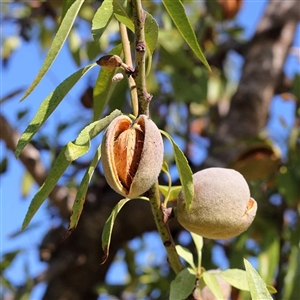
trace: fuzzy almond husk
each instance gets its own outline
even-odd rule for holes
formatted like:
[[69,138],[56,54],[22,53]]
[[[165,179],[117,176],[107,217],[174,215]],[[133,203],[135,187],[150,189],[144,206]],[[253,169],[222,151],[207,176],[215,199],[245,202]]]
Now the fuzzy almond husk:
[[159,130],[153,121],[152,121],[145,115],[140,115],[133,123],[129,117],[122,115],[113,120],[105,132],[101,148],[102,163],[105,177],[109,185],[117,192],[125,197],[130,198],[137,197],[147,192],[157,179],[161,170],[163,159],[163,141]]
[[232,169],[220,168],[209,168],[198,172],[193,175],[195,196],[189,211],[186,210],[183,190],[179,193],[177,205],[177,215],[179,223],[186,229],[201,236],[212,239],[227,239],[235,237],[245,231],[251,224],[256,214],[257,208],[257,204],[255,200],[250,197],[250,191],[247,183],[243,176],[238,172]]

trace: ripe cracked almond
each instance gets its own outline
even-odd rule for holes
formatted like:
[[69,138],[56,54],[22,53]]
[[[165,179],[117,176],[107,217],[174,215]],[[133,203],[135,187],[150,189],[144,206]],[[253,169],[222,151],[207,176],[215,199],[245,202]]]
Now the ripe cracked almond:
[[251,224],[256,214],[257,208],[257,204],[255,200],[250,197],[250,191],[247,183],[243,176],[235,170],[222,168],[209,168],[198,172],[193,175],[194,185],[194,198],[190,210],[186,210],[184,195],[183,190],[179,193],[177,205],[177,215],[179,223],[186,229],[201,236],[212,239],[226,239],[235,237],[245,231]]
[[149,119],[146,115],[140,115],[133,123],[128,116],[119,116],[109,125],[104,136],[101,148],[102,162],[105,177],[108,183],[115,191],[124,196],[130,198],[139,196],[146,192],[153,184],[157,179],[161,169],[163,161],[163,143],[161,135],[155,123]]

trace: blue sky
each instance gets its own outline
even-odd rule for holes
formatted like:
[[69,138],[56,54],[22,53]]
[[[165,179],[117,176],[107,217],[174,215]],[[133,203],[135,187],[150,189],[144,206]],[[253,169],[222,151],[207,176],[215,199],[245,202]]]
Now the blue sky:
[[[21,199],[20,195],[22,180],[25,170],[22,164],[14,158],[13,154],[7,150],[1,141],[0,158],[7,155],[9,159],[8,171],[0,177],[1,219],[0,227],[1,241],[1,254],[20,248],[24,249],[24,253],[15,260],[12,267],[6,274],[16,284],[23,283],[25,262],[29,263],[29,271],[31,275],[36,275],[47,266],[38,260],[37,246],[40,240],[50,227],[55,225],[46,212],[46,205],[43,205],[34,218],[33,223],[43,224],[27,234],[23,234],[13,239],[8,237],[19,230],[33,195],[36,190],[36,186],[27,198]],[[1,105],[1,112],[21,133],[35,113],[42,100],[64,79],[78,69],[64,46],[57,59],[41,83],[31,95],[20,104],[18,96]],[[10,60],[8,68],[1,70],[0,87],[1,97],[20,87],[28,87],[38,72],[45,55],[35,43],[23,43]],[[83,89],[87,82],[92,80],[97,71],[95,67],[93,72],[82,79],[71,91],[43,128],[49,135],[53,134],[56,122],[70,118],[75,118],[81,115],[80,107],[78,104],[78,111],[74,111],[74,101],[78,102]],[[250,37],[255,29],[255,25],[262,14],[265,1],[254,1],[246,0],[243,7],[238,16],[238,23],[246,28],[246,37]],[[281,114],[290,126],[293,119],[294,105],[290,102],[283,102],[277,96],[271,107],[271,111],[274,113],[272,123],[269,127],[272,132],[278,134],[287,134],[289,130],[279,125],[278,118]],[[294,74],[300,67],[295,57],[289,57],[286,67],[288,75]],[[149,244],[150,250],[157,251],[161,246],[159,240],[154,241],[153,234],[148,234],[146,240],[152,241]],[[74,139],[79,128],[77,127],[62,137],[62,144]],[[16,112],[30,107],[30,113],[23,121],[17,121]],[[30,299],[40,299],[43,287],[38,287],[32,295]],[[120,262],[111,270],[110,275],[116,270],[121,273],[124,266]],[[236,54],[231,57],[237,65],[241,65],[242,61]],[[151,254],[145,252],[137,259],[143,262]],[[300,46],[300,31],[298,26],[295,45]],[[225,263],[219,260],[220,266],[226,267]],[[13,32],[14,28],[9,28],[9,32]],[[221,257],[217,252],[216,257]]]

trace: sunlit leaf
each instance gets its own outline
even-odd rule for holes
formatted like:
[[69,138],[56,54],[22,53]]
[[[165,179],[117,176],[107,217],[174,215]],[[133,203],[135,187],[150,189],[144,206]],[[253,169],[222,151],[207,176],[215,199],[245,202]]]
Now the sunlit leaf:
[[210,70],[210,67],[205,57],[202,52],[197,40],[195,33],[193,29],[185,12],[185,8],[180,0],[162,0],[163,3],[166,9],[173,21],[182,36],[193,51],[203,64]]
[[14,251],[2,254],[2,259],[0,263],[0,273],[2,276],[3,271],[10,266],[13,261],[17,256],[19,254],[23,251],[21,250],[18,250]]
[[273,299],[267,289],[266,285],[261,278],[258,273],[248,261],[249,260],[244,259],[244,263],[245,265],[247,278],[250,292],[252,299],[268,299],[272,300]]
[[72,5],[67,11],[55,36],[53,40],[52,44],[40,70],[38,74],[30,86],[25,93],[21,100],[21,101],[25,99],[35,88],[41,80],[48,70],[56,58],[63,46],[65,41],[67,38],[74,22],[82,5],[84,2],[84,0],[76,0]]
[[84,206],[86,195],[89,185],[89,184],[94,173],[94,171],[100,159],[101,155],[101,145],[100,145],[97,150],[91,162],[84,175],[78,188],[78,189],[75,200],[73,204],[72,210],[72,214],[70,218],[70,224],[68,230],[69,232],[76,228]]
[[21,194],[23,198],[27,197],[29,194],[32,188],[35,183],[35,181],[32,176],[28,171],[26,171],[23,176],[21,186]]
[[18,157],[24,148],[30,141],[34,135],[42,125],[48,118],[56,108],[71,89],[78,81],[81,78],[92,68],[97,64],[93,63],[81,69],[74,73],[63,81],[60,85],[56,87],[54,91],[50,93],[50,95],[46,98],[44,100],[41,104],[36,114],[20,138],[16,147],[15,156]]
[[[94,113],[93,120],[96,120],[100,118],[109,101],[114,88],[118,83],[113,82],[112,79],[114,75],[115,75],[117,71],[116,69],[106,68],[101,68],[97,79],[95,85],[93,92]],[[122,44],[119,44],[108,53],[120,56],[122,52]]]
[[198,269],[201,268],[202,258],[203,239],[203,237],[197,234],[190,232],[191,235],[197,250],[198,262]]
[[[180,186],[172,186],[170,190],[169,200],[173,200],[178,198],[178,195],[182,187]],[[162,196],[167,196],[167,195],[169,191],[169,187],[167,186],[160,185],[159,188],[161,192],[164,195]]]
[[65,152],[68,146],[66,144],[62,149],[54,164],[50,170],[48,176],[43,184],[34,196],[31,202],[29,207],[22,225],[22,230],[26,228],[37,211],[42,204],[49,195],[55,186],[59,179],[63,174],[67,168],[71,163],[71,162],[67,160],[65,156]]
[[229,269],[219,273],[220,278],[221,277],[231,285],[236,288],[240,290],[249,291],[248,281],[247,280],[246,271],[239,269]]
[[68,10],[72,5],[74,2],[74,0],[63,0],[62,9],[61,18],[61,22],[64,18],[64,17],[66,14]]
[[288,267],[286,275],[284,281],[284,294],[282,299],[287,300],[291,300],[296,299],[299,295],[300,270],[300,243],[297,247],[297,245],[293,245],[291,248],[288,262]]
[[182,245],[176,245],[176,250],[179,256],[189,264],[192,268],[192,269],[196,270],[196,266],[195,266],[193,258],[193,254],[191,253],[189,249],[186,248],[181,246]]
[[[131,200],[132,199],[126,198],[119,201],[112,211],[104,226],[104,228],[102,234],[102,248],[104,252],[104,255],[102,259],[102,265],[107,259],[109,254],[109,250],[110,246],[112,232],[115,220],[118,214],[122,208],[127,202]],[[142,200],[146,200],[145,198],[141,198]]]
[[195,286],[196,276],[194,270],[193,270],[189,268],[185,268],[177,274],[176,278],[171,282],[170,289],[170,299],[175,300],[182,300],[187,298],[192,292]]
[[72,161],[76,160],[79,157],[85,154],[90,148],[90,141],[96,136],[111,123],[111,121],[121,114],[121,111],[117,110],[115,110],[108,116],[98,121],[96,121],[86,126],[79,134],[75,141],[71,142],[69,142],[65,154],[67,160]]
[[192,171],[185,156],[182,151],[174,141],[172,137],[167,133],[166,132],[161,130],[161,133],[168,138],[169,142],[170,141],[174,151],[175,160],[183,190],[185,198],[186,208],[188,210],[189,210],[192,203],[192,201],[194,197],[194,189],[193,182]]
[[113,11],[115,16],[118,21],[122,23],[127,27],[133,32],[134,32],[134,25],[132,21],[132,4],[126,0],[113,0]]
[[122,113],[116,110],[104,119],[97,121],[89,125],[81,131],[78,137],[74,142],[70,142],[65,146],[62,149],[50,170],[48,176],[43,184],[37,192],[33,198],[31,202],[24,220],[22,226],[22,230],[27,226],[39,208],[54,188],[60,178],[71,163],[72,161],[85,154],[89,150],[90,144],[90,140],[94,138],[98,134],[116,117]]
[[150,55],[152,55],[156,47],[158,38],[158,31],[159,29],[158,24],[151,14],[150,15],[147,11],[146,13],[146,17],[145,24],[144,28],[145,34],[146,45]]
[[[133,32],[134,32],[134,24],[132,20],[132,5],[126,0],[114,0],[113,3],[114,10],[114,14],[117,20],[122,23],[127,27]],[[145,37],[147,49],[150,55],[152,55],[153,51],[155,50],[158,38],[158,28],[159,30],[158,24],[151,14],[145,11],[146,15],[145,23],[144,27]]]
[[266,230],[260,245],[260,251],[258,255],[258,271],[263,280],[268,283],[272,283],[275,273],[278,267],[280,251],[280,237],[276,229],[272,229],[270,225]]
[[95,41],[98,41],[102,35],[110,21],[112,17],[113,13],[113,9],[112,0],[104,0],[101,5],[96,12],[93,18],[92,23],[92,34]]
[[201,275],[204,277],[202,277],[205,283],[209,288],[213,294],[216,298],[217,299],[223,299],[223,295],[222,290],[220,286],[219,282],[217,279],[215,273],[205,272]]

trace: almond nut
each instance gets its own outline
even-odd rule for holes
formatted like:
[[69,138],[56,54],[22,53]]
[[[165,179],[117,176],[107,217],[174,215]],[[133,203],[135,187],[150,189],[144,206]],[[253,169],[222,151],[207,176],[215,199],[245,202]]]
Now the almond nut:
[[105,132],[101,148],[102,163],[105,177],[109,185],[117,192],[125,197],[130,198],[139,196],[146,192],[154,183],[157,179],[161,170],[163,159],[163,141],[159,130],[153,121],[152,121],[145,115],[141,115],[133,122],[129,117],[122,115],[113,120]]
[[209,168],[198,172],[193,175],[194,185],[194,198],[190,210],[186,210],[184,195],[183,190],[179,193],[177,205],[177,215],[179,223],[186,229],[201,236],[212,239],[226,239],[235,237],[246,230],[252,222],[256,214],[257,204],[255,200],[250,197],[250,191],[247,183],[243,176],[235,170],[222,168]]

